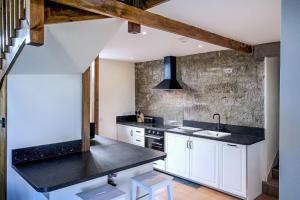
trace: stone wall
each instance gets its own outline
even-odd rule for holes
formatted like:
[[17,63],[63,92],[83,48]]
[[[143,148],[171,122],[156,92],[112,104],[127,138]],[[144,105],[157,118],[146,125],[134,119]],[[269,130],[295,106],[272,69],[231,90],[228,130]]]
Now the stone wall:
[[171,91],[153,90],[151,89],[163,79],[163,60],[153,61],[141,63],[137,63],[135,68],[136,86],[136,108],[148,115],[163,117],[167,120],[171,120],[182,121],[182,119],[209,122],[216,122],[212,119],[213,113],[221,113],[221,123],[245,126],[258,127],[264,127],[264,63],[262,59],[256,59],[251,55],[241,53],[229,50],[224,51],[213,52],[181,57],[177,57],[177,78],[184,88],[182,91]]

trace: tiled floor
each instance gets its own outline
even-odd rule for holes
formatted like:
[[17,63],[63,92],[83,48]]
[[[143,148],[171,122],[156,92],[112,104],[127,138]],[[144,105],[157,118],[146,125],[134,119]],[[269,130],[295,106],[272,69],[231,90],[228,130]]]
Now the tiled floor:
[[[196,188],[177,182],[173,181],[174,199],[175,200],[237,200],[239,199],[228,195],[208,188],[201,186]],[[156,200],[167,200],[167,194],[166,190],[161,190],[157,192]],[[265,196],[263,196],[258,200],[276,200],[276,198],[269,197]]]

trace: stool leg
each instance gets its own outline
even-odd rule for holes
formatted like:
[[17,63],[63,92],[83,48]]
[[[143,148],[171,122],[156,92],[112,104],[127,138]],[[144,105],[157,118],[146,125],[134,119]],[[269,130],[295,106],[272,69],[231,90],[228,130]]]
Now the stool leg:
[[167,188],[168,192],[168,200],[173,200],[173,190],[172,183],[168,184]]
[[153,189],[152,188],[149,192],[149,200],[155,200],[155,193]]
[[135,181],[130,182],[132,183],[131,186],[131,200],[136,200],[137,196],[136,198],[137,194],[137,183],[136,185]]

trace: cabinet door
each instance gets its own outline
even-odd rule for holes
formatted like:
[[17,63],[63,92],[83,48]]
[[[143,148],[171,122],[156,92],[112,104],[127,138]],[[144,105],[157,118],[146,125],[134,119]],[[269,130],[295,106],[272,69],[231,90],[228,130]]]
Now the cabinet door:
[[218,154],[219,142],[218,142],[211,140],[196,138],[191,137],[190,139],[191,143],[190,158],[190,179],[199,183],[214,187],[219,187],[219,178],[218,169],[219,171],[218,162],[219,159]]
[[117,125],[117,140],[128,143],[132,143],[132,139],[133,133],[132,127],[123,125]]
[[226,143],[221,143],[220,156],[220,188],[225,191],[244,197],[246,197],[246,146]]
[[177,134],[170,133],[166,133],[165,136],[166,136],[165,145],[165,150],[167,154],[166,163],[166,171],[175,175],[188,178],[189,172],[189,149],[187,144],[190,137]]

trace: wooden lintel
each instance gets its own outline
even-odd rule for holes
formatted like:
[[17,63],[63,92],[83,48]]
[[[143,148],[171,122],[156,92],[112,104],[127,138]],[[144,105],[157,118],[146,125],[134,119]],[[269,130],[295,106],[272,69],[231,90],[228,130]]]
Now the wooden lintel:
[[111,17],[115,17],[123,19],[134,23],[139,24],[180,35],[202,41],[210,43],[216,45],[248,53],[252,52],[252,46],[208,31],[202,29],[194,26],[190,25],[156,14],[125,4],[115,0],[103,0],[99,1],[91,0],[51,0],[51,1],[95,13],[100,14]]
[[26,14],[29,21],[30,31],[29,35],[29,39],[28,44],[36,46],[40,46],[44,44],[44,1],[42,0],[27,0],[26,3],[27,7],[28,6]]
[[97,14],[86,11],[79,9],[63,5],[48,1],[45,1],[45,24],[63,23],[77,21],[89,20],[98,19],[109,18],[106,16]]

